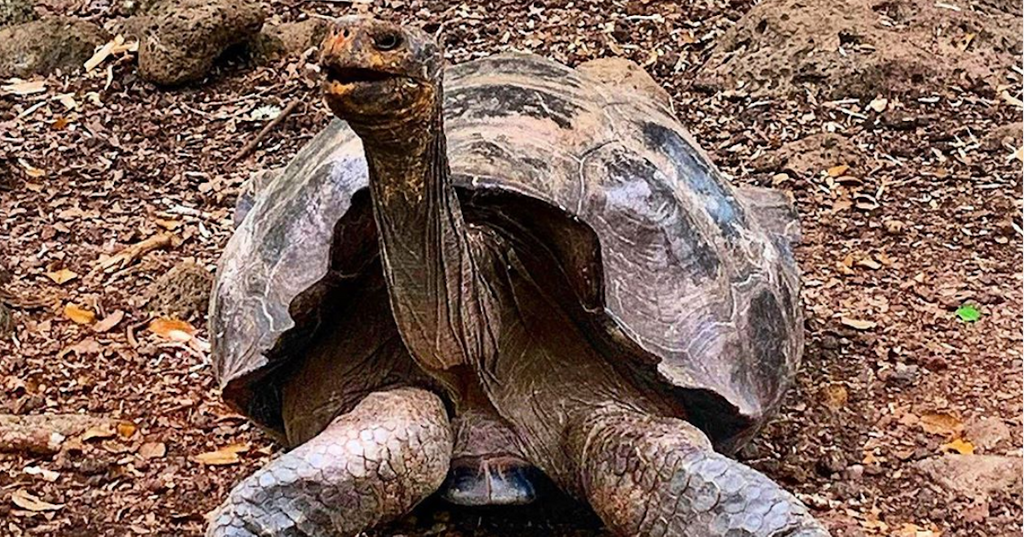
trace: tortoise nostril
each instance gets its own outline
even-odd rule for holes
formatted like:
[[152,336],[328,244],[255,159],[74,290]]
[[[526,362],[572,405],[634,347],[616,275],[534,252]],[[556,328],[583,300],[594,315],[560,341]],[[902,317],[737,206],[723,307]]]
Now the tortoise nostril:
[[347,38],[349,37],[350,33],[348,29],[344,29],[342,32],[342,37]]

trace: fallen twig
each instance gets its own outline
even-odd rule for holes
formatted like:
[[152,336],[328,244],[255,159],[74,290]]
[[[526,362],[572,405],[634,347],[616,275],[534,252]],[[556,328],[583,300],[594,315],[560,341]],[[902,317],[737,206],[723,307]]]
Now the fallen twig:
[[166,233],[160,233],[142,241],[126,247],[116,254],[98,262],[96,267],[104,272],[110,273],[125,267],[152,250],[163,248],[172,245],[173,235]]
[[74,414],[48,414],[24,416],[20,415],[0,414],[0,453],[15,453],[22,452],[38,454],[51,454],[57,452],[66,437],[78,435],[94,427],[113,428],[115,422],[105,418]]
[[243,147],[241,151],[228,161],[228,165],[244,158],[255,149],[258,144],[280,123],[297,108],[301,101],[299,100],[294,100],[286,107],[257,134],[256,137]]

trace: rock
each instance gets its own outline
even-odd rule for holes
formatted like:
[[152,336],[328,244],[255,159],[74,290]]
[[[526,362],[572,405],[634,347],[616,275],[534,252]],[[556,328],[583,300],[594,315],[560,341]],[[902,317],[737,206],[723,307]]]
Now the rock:
[[259,63],[265,63],[285,57],[298,55],[311,48],[318,47],[323,40],[329,28],[328,22],[318,18],[312,18],[301,21],[278,24],[268,24],[263,27],[262,31],[251,40],[249,48],[253,58]]
[[139,71],[143,78],[159,85],[172,86],[199,81],[207,75],[214,62],[227,48],[247,41],[262,28],[264,13],[258,4],[243,0],[167,0],[153,7],[150,12],[125,22],[123,27],[128,34],[139,37]]
[[865,467],[860,464],[853,464],[845,469],[845,475],[846,479],[852,482],[858,482],[862,480],[865,472]]
[[618,57],[610,58],[601,58],[584,62],[577,67],[577,71],[586,75],[597,81],[618,87],[632,88],[646,94],[656,102],[668,109],[672,109],[671,95],[660,85],[642,68],[634,62]]
[[983,148],[988,151],[1003,151],[1010,152],[1021,146],[1022,136],[1024,132],[1024,124],[1021,122],[1015,122],[997,127],[985,135],[982,141]]
[[921,369],[916,365],[909,365],[902,363],[896,363],[889,377],[884,379],[888,382],[899,384],[912,384],[917,381]]
[[1010,445],[1011,432],[1009,428],[1001,419],[994,418],[971,419],[965,426],[964,435],[981,453],[991,454],[1007,449]]
[[1007,69],[1019,59],[1021,42],[1019,5],[1011,12],[984,13],[969,9],[946,9],[931,0],[767,0],[756,5],[719,39],[710,57],[697,74],[695,87],[715,91],[743,91],[757,97],[787,97],[809,89],[830,98],[865,97],[901,93],[918,94],[947,91],[948,86],[993,89],[1001,83]]
[[818,473],[823,476],[829,476],[841,473],[847,468],[847,462],[844,454],[838,450],[830,450],[825,453],[816,461],[815,468]]
[[833,133],[819,133],[785,144],[777,150],[764,156],[755,163],[755,167],[760,171],[772,170],[789,172],[806,179],[815,177],[832,167],[839,165],[851,166],[850,173],[856,174],[858,165],[864,162],[860,149],[844,136]]
[[883,222],[886,233],[890,235],[901,235],[907,225],[902,221],[894,219],[890,219]]
[[968,498],[976,499],[1001,491],[1020,490],[1022,482],[1021,475],[1024,470],[1021,457],[1015,457],[988,455],[969,455],[947,454],[941,456],[925,459],[917,463],[917,468],[938,484],[951,491]]
[[144,304],[147,311],[158,316],[186,319],[206,312],[213,284],[213,275],[203,267],[193,262],[186,261],[178,264],[151,284],[144,293]]
[[37,18],[32,0],[0,0],[0,27],[25,23],[35,20]]
[[67,73],[81,69],[84,62],[92,56],[96,47],[106,43],[110,37],[104,30],[92,23],[68,17],[58,17],[0,28],[0,77],[19,77],[23,78],[33,75],[47,75],[57,70]]

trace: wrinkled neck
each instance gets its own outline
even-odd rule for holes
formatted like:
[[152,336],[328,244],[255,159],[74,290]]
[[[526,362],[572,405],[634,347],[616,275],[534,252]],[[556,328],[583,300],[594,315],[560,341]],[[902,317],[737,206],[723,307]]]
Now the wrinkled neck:
[[458,198],[450,178],[439,92],[438,99],[427,118],[404,121],[399,129],[393,126],[353,126],[363,139],[369,169],[371,194],[383,266],[393,313],[403,341],[414,357],[426,368],[439,370],[484,359],[496,346],[496,337],[489,326],[490,296],[477,268]]
[[429,196],[442,198],[454,193],[450,181],[441,107],[436,105],[425,117],[412,117],[374,126],[352,125],[363,141],[370,173],[370,184],[375,206],[382,210],[394,205],[394,211],[405,210],[416,210],[416,207],[398,208],[404,206],[420,204]]

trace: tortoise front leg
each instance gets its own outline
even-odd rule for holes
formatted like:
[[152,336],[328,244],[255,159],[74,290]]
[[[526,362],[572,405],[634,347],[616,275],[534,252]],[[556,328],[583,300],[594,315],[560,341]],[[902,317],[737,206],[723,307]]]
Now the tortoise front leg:
[[827,537],[828,533],[809,513],[800,501],[759,472],[715,452],[703,433],[685,421],[648,415],[616,405],[609,405],[584,417],[567,430],[567,449],[579,468],[582,491],[593,508],[608,526],[620,535],[671,537],[695,536],[804,537]]
[[276,459],[237,485],[223,504],[212,515],[207,537],[242,537],[271,536],[278,537],[351,536],[383,522],[399,517],[436,490],[443,482],[449,467],[453,441],[445,406],[436,395],[421,389],[402,388],[369,394],[349,412],[337,418],[319,435]]

